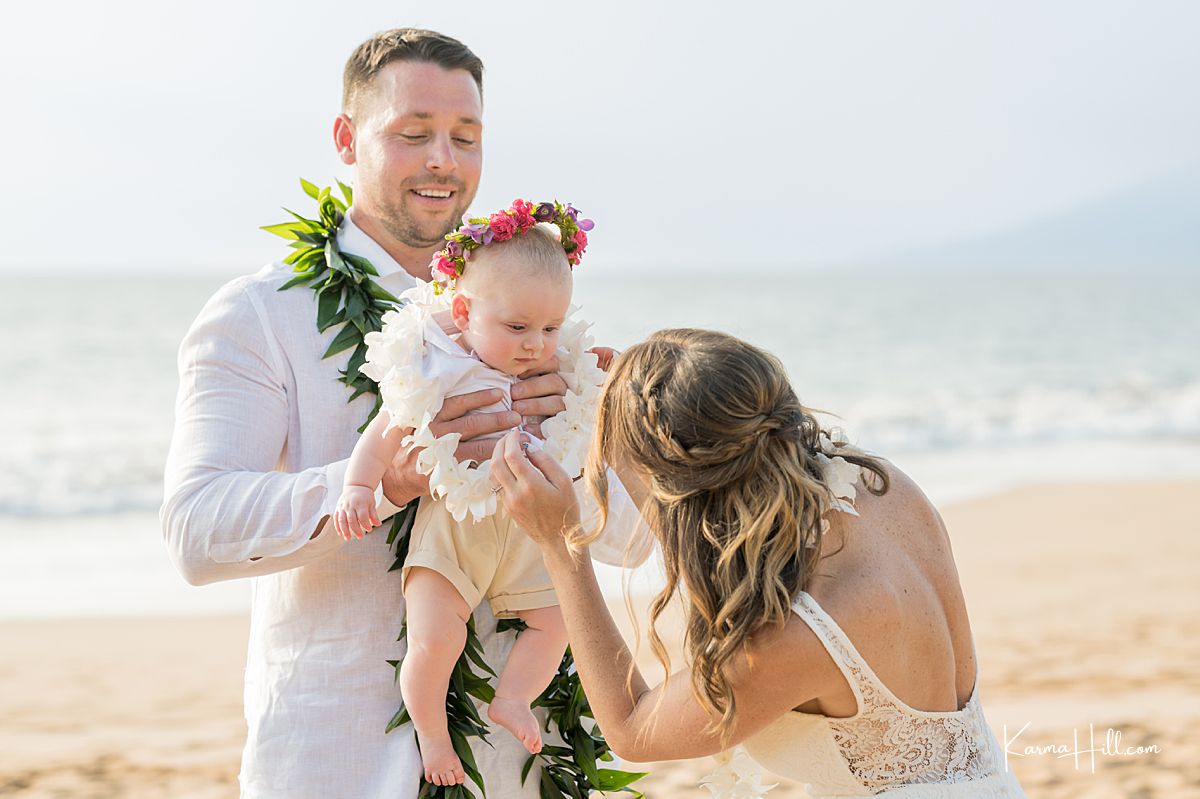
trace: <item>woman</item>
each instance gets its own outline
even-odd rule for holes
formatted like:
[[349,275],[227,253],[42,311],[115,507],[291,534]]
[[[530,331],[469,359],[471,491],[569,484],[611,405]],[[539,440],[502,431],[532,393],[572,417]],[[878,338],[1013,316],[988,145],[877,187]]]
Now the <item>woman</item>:
[[668,585],[652,605],[650,639],[665,669],[670,667],[653,624],[676,589],[687,595],[685,650],[690,666],[653,689],[647,686],[609,615],[587,553],[572,484],[560,467],[541,452],[524,452],[515,434],[498,443],[492,470],[508,510],[540,547],[561,603],[576,664],[598,724],[616,753],[639,762],[707,756],[739,743],[772,772],[808,783],[812,796],[1023,797],[984,719],[976,691],[977,671],[969,623],[947,534],[935,509],[907,477],[885,461],[831,441],[796,398],[777,359],[731,336],[699,330],[667,330],[628,350],[614,363],[603,397],[588,475],[589,489],[605,508],[605,466],[610,465],[633,495],[662,549]]

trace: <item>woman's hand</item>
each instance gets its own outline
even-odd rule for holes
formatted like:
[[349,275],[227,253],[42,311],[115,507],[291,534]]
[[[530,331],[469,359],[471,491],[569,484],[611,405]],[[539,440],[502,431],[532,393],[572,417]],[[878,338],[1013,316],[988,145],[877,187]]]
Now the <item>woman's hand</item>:
[[541,451],[526,449],[523,434],[513,431],[496,443],[491,462],[491,481],[500,488],[500,497],[509,514],[529,537],[544,550],[565,546],[564,534],[578,525],[579,513],[576,497],[571,479],[553,458]]

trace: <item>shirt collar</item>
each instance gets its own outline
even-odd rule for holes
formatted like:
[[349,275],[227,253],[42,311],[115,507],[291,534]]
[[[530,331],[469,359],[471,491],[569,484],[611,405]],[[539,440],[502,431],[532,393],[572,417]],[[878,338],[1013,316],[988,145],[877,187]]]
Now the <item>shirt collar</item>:
[[452,359],[463,359],[471,361],[508,378],[515,383],[517,379],[485,363],[474,350],[468,351],[442,327],[441,321],[449,312],[443,311],[438,313],[429,314],[425,321],[423,335],[425,343],[445,353]]
[[405,269],[388,254],[386,250],[354,223],[348,210],[344,215],[343,222],[338,232],[337,241],[339,250],[366,258],[378,272],[380,280],[387,279],[389,283],[402,284],[406,289],[416,286],[417,282]]

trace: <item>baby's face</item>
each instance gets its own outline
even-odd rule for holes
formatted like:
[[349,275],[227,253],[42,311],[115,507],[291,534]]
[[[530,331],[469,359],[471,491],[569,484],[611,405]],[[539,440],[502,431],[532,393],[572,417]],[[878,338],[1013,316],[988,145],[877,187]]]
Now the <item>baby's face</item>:
[[554,355],[558,345],[560,329],[568,310],[571,298],[571,281],[517,270],[507,271],[494,278],[472,286],[466,299],[466,313],[456,315],[456,322],[463,333],[464,341],[484,363],[507,374],[515,376],[528,372]]

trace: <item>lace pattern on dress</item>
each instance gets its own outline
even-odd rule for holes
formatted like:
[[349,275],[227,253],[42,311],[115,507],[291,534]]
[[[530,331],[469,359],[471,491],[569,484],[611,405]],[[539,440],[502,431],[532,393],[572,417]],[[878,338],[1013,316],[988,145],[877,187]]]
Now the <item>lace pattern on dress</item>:
[[845,674],[858,697],[860,711],[853,717],[828,719],[836,744],[850,771],[869,790],[875,792],[902,785],[963,782],[982,779],[994,773],[987,729],[975,688],[966,706],[958,712],[939,713],[918,711],[900,702],[873,674],[845,635],[811,597],[802,592],[794,607],[813,627]]

